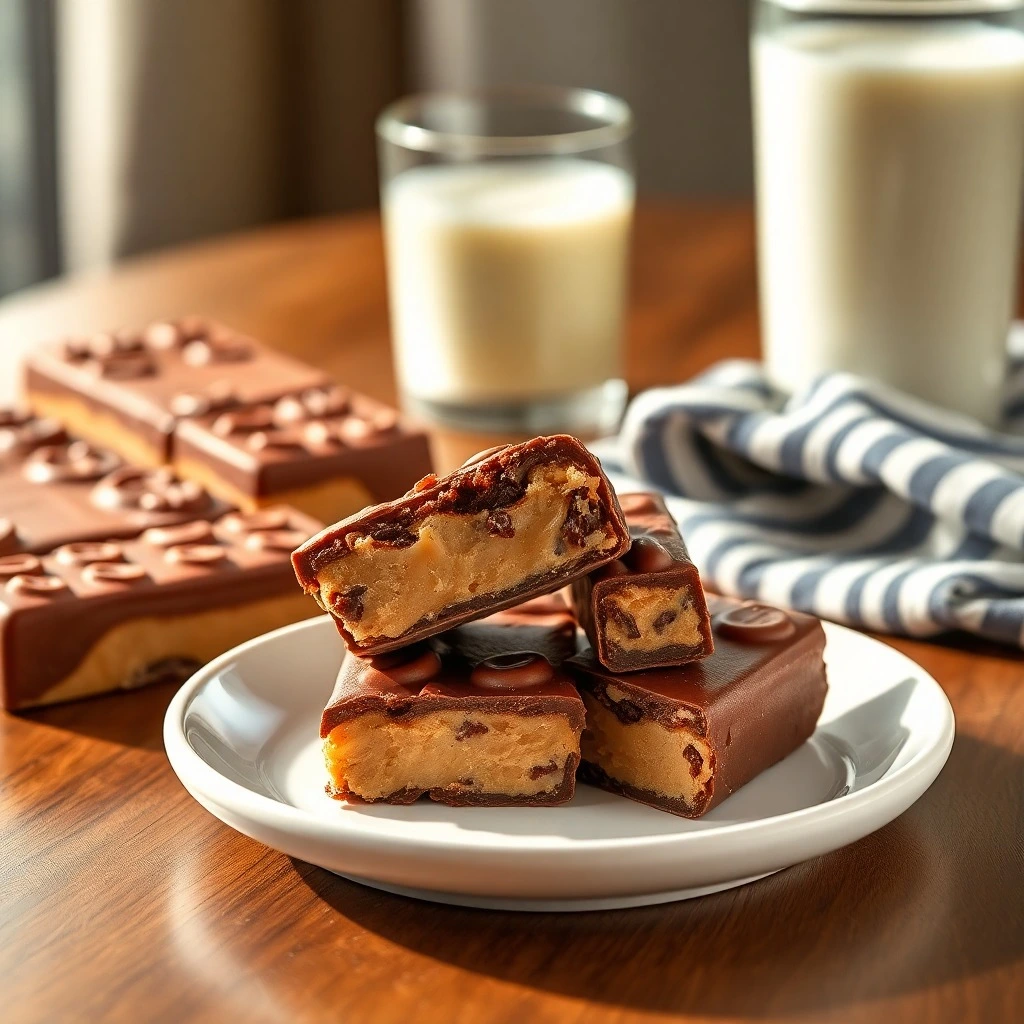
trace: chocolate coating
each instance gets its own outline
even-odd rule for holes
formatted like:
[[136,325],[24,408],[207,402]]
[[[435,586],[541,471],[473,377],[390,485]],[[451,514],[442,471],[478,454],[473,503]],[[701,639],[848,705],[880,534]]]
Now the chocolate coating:
[[[18,554],[0,558],[0,706],[12,709],[33,702],[70,675],[96,642],[118,625],[136,618],[160,618],[228,607],[243,602],[293,594],[294,582],[288,553],[271,548],[255,549],[245,543],[250,534],[237,528],[229,530],[203,522],[199,528],[183,523],[178,533],[189,534],[204,528],[208,543],[168,545],[167,530],[151,530],[139,537],[116,542],[74,543],[42,555]],[[299,535],[309,535],[322,524],[293,510],[287,510],[287,523]],[[153,678],[170,678],[171,663],[153,669]],[[175,658],[179,670],[195,664]],[[111,679],[112,686],[126,681]]]
[[203,465],[247,496],[262,498],[340,478],[353,478],[361,481],[376,501],[390,500],[403,494],[409,483],[432,470],[427,435],[400,421],[394,411],[366,397],[335,386],[310,389],[269,402],[215,415],[201,416],[178,424],[172,444],[173,459]]
[[119,465],[119,459],[112,453],[80,441],[67,441],[37,447],[21,459],[0,463],[0,519],[8,525],[0,531],[0,554],[22,551],[47,552],[65,544],[92,541],[103,541],[134,536],[147,529],[200,519],[214,519],[224,514],[229,507],[192,482],[179,480],[169,469],[145,470]]
[[483,511],[501,511],[522,499],[529,474],[543,464],[571,464],[599,480],[597,506],[593,513],[615,538],[615,546],[605,551],[586,552],[575,562],[529,578],[524,583],[495,592],[470,595],[457,604],[437,609],[435,615],[419,621],[398,638],[375,638],[358,644],[336,617],[336,624],[350,649],[361,654],[376,654],[401,647],[472,620],[556,590],[591,570],[622,555],[628,546],[629,536],[619,505],[597,459],[577,439],[567,435],[535,438],[522,444],[505,446],[442,479],[430,476],[398,500],[368,508],[328,528],[298,548],[292,556],[297,579],[306,592],[314,595],[319,589],[317,574],[322,567],[348,555],[351,537],[368,536],[386,543],[413,543],[419,522],[436,514],[476,515]]
[[26,380],[30,404],[36,395],[70,400],[93,412],[115,419],[128,433],[145,440],[161,463],[170,459],[170,440],[177,418],[236,403],[247,405],[272,400],[280,395],[329,385],[326,375],[218,324],[194,316],[172,323],[153,324],[142,331],[67,340],[35,352],[27,361]]
[[675,813],[695,817],[712,808],[751,779],[799,747],[814,731],[828,689],[822,656],[826,639],[819,620],[810,616],[776,610],[792,627],[786,636],[764,631],[738,641],[725,623],[737,620],[737,613],[751,605],[717,596],[712,603],[715,652],[701,661],[675,667],[656,668],[638,672],[616,672],[601,665],[590,647],[566,662],[578,685],[627,724],[649,719],[669,729],[684,727],[706,740],[712,750],[712,774],[700,804],[693,809],[655,793],[637,790],[610,777],[597,765],[585,765],[581,776],[613,791]]
[[[708,656],[714,645],[705,597],[697,569],[689,558],[685,543],[662,497],[649,492],[619,495],[631,537],[631,548],[622,558],[572,583],[571,598],[576,615],[601,663],[614,671],[637,671],[641,669],[682,664]],[[613,639],[608,620],[609,597],[628,588],[644,588],[655,594],[675,592],[696,613],[699,642],[690,646],[669,641],[643,651],[624,648]],[[631,635],[638,639],[643,635],[639,624],[634,620],[625,623]]]

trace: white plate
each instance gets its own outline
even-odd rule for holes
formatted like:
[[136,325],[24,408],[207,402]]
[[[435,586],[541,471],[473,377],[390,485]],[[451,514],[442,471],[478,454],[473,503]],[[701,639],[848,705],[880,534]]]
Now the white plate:
[[349,806],[326,797],[318,734],[319,718],[342,658],[343,646],[327,616],[277,630],[226,653],[193,676],[172,700],[165,718],[164,739],[170,763],[189,792],[209,811],[240,832],[285,853],[376,887],[428,899],[471,906],[534,910],[572,910],[636,906],[691,897],[738,885],[855,841],[895,818],[922,795],[945,763],[955,734],[952,709],[938,684],[910,659],[877,641],[840,626],[826,624],[830,690],[817,731],[805,745],[698,821],[688,821],[581,784],[572,802],[560,808],[451,808],[425,800],[410,806]]

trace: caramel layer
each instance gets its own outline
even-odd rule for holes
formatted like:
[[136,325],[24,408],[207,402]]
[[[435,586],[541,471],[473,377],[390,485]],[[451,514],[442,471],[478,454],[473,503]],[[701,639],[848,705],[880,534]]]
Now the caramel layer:
[[297,593],[187,615],[136,618],[121,623],[110,630],[97,641],[70,675],[38,697],[19,706],[24,707],[68,701],[122,688],[136,675],[151,665],[169,658],[185,658],[204,663],[245,641],[270,630],[310,617],[310,604],[303,595]]
[[258,496],[248,494],[220,476],[214,468],[195,459],[179,458],[173,464],[176,474],[197,482],[210,493],[249,513],[271,505],[286,504],[324,522],[333,522],[347,517],[373,503],[374,498],[362,483],[354,478],[338,478],[301,488],[296,488]]
[[322,568],[317,576],[321,606],[338,612],[332,597],[362,587],[357,612],[338,616],[357,642],[374,637],[399,637],[418,622],[436,617],[444,608],[471,600],[474,595],[502,591],[579,558],[584,552],[612,548],[618,542],[601,527],[586,537],[582,548],[566,543],[562,532],[573,490],[585,487],[595,496],[599,481],[572,465],[547,465],[534,470],[522,500],[504,510],[511,519],[512,536],[490,536],[487,511],[475,515],[439,514],[427,517],[414,528],[418,538],[408,547],[389,547],[364,536],[356,540],[351,553]]
[[333,789],[339,793],[350,792],[364,800],[378,800],[404,790],[446,789],[455,793],[498,794],[525,798],[554,791],[563,783],[568,756],[579,751],[579,738],[564,715],[522,716],[453,710],[429,713],[401,723],[381,714],[366,714],[336,726],[324,742],[324,754]]
[[588,724],[581,738],[582,759],[595,764],[613,779],[639,789],[684,802],[691,808],[711,776],[710,749],[704,740],[685,727],[671,729],[648,719],[625,724],[610,710],[588,693],[583,694]]
[[144,467],[156,467],[165,463],[165,452],[156,449],[143,438],[135,433],[115,416],[98,411],[75,399],[42,391],[34,390],[27,393],[27,401],[33,412],[40,417],[51,417],[62,423],[71,435],[83,438],[98,446],[112,450],[134,465]]

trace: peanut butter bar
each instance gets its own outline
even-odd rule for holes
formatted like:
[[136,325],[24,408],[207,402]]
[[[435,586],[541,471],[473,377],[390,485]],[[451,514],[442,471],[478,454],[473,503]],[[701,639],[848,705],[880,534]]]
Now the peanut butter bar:
[[512,610],[499,613],[397,651],[365,659],[347,653],[320,725],[331,795],[350,802],[411,803],[426,793],[434,801],[457,806],[552,805],[566,802],[573,796],[584,717],[582,701],[567,675],[557,666],[575,650],[575,623],[565,606],[558,607],[557,599],[541,598]]
[[322,524],[287,508],[274,508],[251,514],[231,512],[214,523],[200,520],[149,529],[135,539],[66,543],[43,555],[22,553],[0,556],[0,705],[10,710],[69,700],[159,681],[181,681],[209,659],[268,630],[308,617],[309,603],[295,589],[289,553]]
[[52,421],[0,409],[0,555],[22,552],[45,553],[65,543],[133,537],[150,527],[165,526],[196,519],[216,519],[230,508],[194,482],[180,479],[169,468],[143,469],[124,465],[112,451],[68,438],[62,427]]
[[581,778],[610,791],[690,819],[703,815],[761,772],[791,753],[813,734],[828,689],[822,656],[826,640],[820,622],[811,616],[779,610],[757,603],[710,597],[715,652],[703,660],[678,667],[619,672],[604,667],[590,648],[568,660],[565,666],[573,673],[586,705],[587,725],[581,741]]
[[660,495],[639,493],[618,495],[628,524],[632,543],[627,554],[572,583],[572,603],[581,626],[585,629],[599,661],[612,671],[634,671],[647,668],[682,664],[708,656],[714,648],[707,606],[698,571],[689,558],[683,538]]
[[560,587],[594,568],[620,556],[629,545],[628,532],[617,501],[595,457],[575,437],[542,437],[485,453],[446,478],[426,477],[401,499],[372,508],[332,526],[298,549],[292,557],[300,586],[332,614],[350,650],[358,654],[381,654]]
[[283,395],[330,385],[326,375],[219,324],[193,315],[172,323],[155,323],[140,331],[129,330],[68,339],[33,353],[26,363],[27,400],[35,413],[61,422],[72,434],[116,452],[135,465],[150,467],[167,463],[171,456],[171,436],[179,419],[275,399]]
[[286,503],[324,521],[336,521],[369,505],[399,497],[413,481],[432,471],[427,436],[404,422],[393,409],[334,384],[282,397],[274,402],[259,403],[179,421],[173,437],[173,465],[182,476],[202,483],[211,493],[249,512],[269,504]]

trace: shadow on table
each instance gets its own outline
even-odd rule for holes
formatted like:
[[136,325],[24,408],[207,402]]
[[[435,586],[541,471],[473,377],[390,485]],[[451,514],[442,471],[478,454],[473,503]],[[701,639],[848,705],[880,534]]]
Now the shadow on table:
[[[558,915],[480,911],[430,904],[369,890],[297,861],[295,865],[305,884],[339,912],[362,927],[415,952],[487,976],[569,996],[649,1011],[762,1016],[815,1010],[929,988],[1018,961],[1024,953],[1024,889],[1021,885],[1020,821],[1024,820],[1024,759],[968,736],[959,736],[943,773],[922,800],[896,821],[853,846],[736,890],[680,903],[631,910]],[[1001,799],[990,802],[974,783],[981,778]]]
[[102,695],[65,704],[25,711],[14,717],[25,722],[60,730],[64,730],[115,744],[149,750],[163,750],[162,734],[163,720],[167,707],[178,688],[178,684],[169,683],[150,686],[142,689]]

